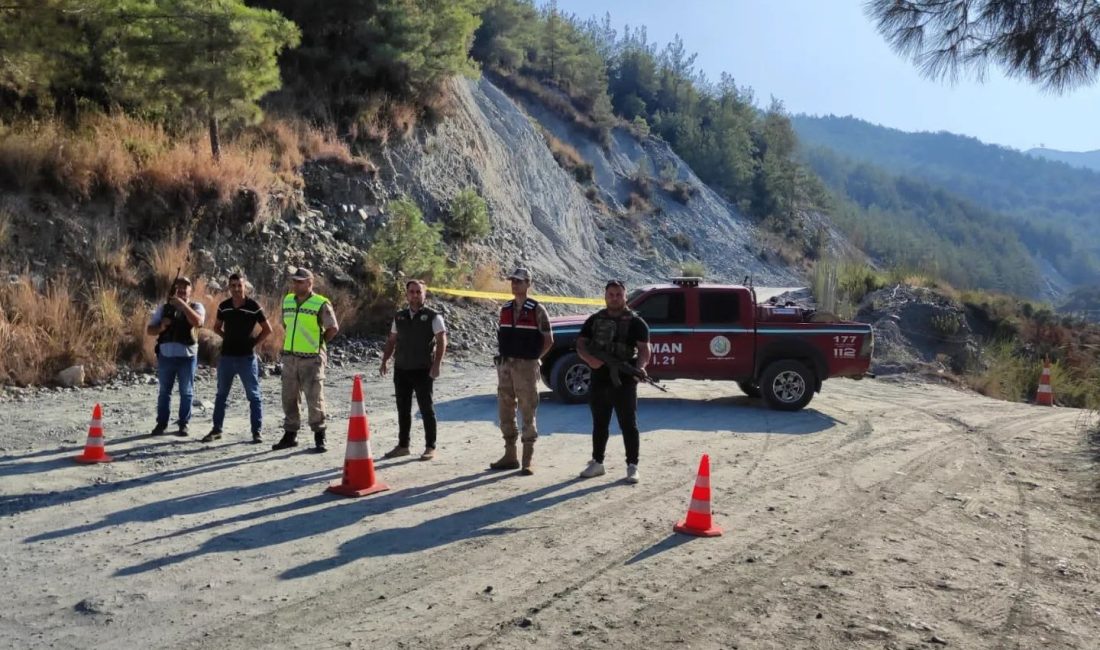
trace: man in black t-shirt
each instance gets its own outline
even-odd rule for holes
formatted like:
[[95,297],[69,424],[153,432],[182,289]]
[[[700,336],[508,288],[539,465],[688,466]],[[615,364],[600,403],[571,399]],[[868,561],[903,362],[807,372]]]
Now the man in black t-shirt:
[[[229,286],[230,298],[222,302],[218,308],[214,332],[222,336],[223,340],[217,371],[217,393],[213,418],[213,428],[201,442],[210,442],[221,438],[227,398],[235,377],[239,376],[249,402],[252,438],[253,443],[262,443],[262,400],[259,384],[259,365],[254,348],[271,334],[272,329],[261,306],[254,300],[246,296],[245,281],[241,274],[235,273],[229,276]],[[257,324],[260,328],[259,335],[255,334]]]
[[610,280],[605,287],[605,308],[588,318],[582,326],[577,343],[577,353],[592,369],[590,401],[593,423],[592,446],[594,456],[580,475],[583,479],[605,474],[603,464],[612,412],[616,414],[625,445],[627,466],[626,482],[639,483],[638,467],[640,444],[640,436],[637,424],[637,380],[631,375],[609,368],[605,361],[597,357],[634,365],[644,373],[650,358],[649,327],[641,317],[626,306],[625,284],[618,280]]

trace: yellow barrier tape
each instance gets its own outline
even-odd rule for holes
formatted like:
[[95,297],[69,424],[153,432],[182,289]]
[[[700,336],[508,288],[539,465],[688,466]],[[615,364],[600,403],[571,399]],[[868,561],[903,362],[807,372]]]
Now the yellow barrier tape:
[[[499,300],[508,300],[513,297],[511,293],[481,291],[458,289],[430,287],[429,292],[463,297]],[[541,302],[548,303],[602,306],[606,303],[602,298],[591,298],[551,296],[532,294],[528,297]]]

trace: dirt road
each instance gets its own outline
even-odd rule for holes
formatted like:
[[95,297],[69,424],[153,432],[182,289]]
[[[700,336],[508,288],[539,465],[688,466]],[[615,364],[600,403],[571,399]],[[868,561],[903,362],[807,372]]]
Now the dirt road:
[[[449,368],[437,388],[441,449],[437,461],[379,461],[379,474],[393,490],[355,501],[322,493],[327,482],[339,478],[351,377],[339,369],[329,376],[333,447],[327,455],[279,452],[246,443],[247,403],[235,392],[226,440],[207,447],[192,439],[148,439],[156,387],[46,394],[0,406],[0,541],[5,559],[0,566],[0,644],[16,648],[251,647],[368,648],[662,647],[721,648],[1095,648],[1100,634],[1100,510],[1089,488],[1098,470],[1085,459],[1079,411],[996,402],[952,389],[913,381],[831,381],[805,412],[777,413],[741,396],[732,384],[674,381],[670,397],[642,387],[642,483],[625,485],[621,438],[611,438],[607,476],[585,481],[574,478],[590,455],[588,409],[543,400],[535,477],[483,471],[502,448],[495,423],[495,391],[488,368],[462,362]],[[715,517],[725,536],[700,540],[673,534],[672,525],[684,515],[701,451],[711,454]],[[368,374],[368,409],[376,458],[396,441],[391,385]],[[102,401],[111,465],[79,466],[69,460],[83,444],[92,403]],[[279,419],[276,379],[265,380],[270,442]],[[211,413],[199,411],[192,430],[205,434]],[[212,381],[198,385],[196,395],[212,401]]]

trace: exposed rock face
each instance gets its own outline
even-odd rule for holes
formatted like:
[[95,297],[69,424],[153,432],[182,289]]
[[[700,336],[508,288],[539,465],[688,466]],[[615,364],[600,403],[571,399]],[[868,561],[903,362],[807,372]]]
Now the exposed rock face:
[[[264,223],[245,222],[235,214],[204,214],[175,224],[193,236],[190,263],[193,273],[216,292],[229,272],[242,271],[265,293],[277,293],[285,287],[287,269],[305,265],[324,278],[327,287],[352,288],[362,275],[364,254],[387,219],[388,202],[405,195],[415,200],[429,222],[443,219],[453,196],[470,186],[487,200],[494,231],[467,251],[477,263],[503,268],[524,264],[534,271],[539,292],[598,295],[605,279],[619,277],[634,285],[677,274],[683,261],[700,260],[717,281],[740,281],[751,274],[758,286],[802,286],[805,280],[759,247],[755,226],[733,206],[706,187],[664,143],[654,138],[639,139],[619,128],[603,146],[538,104],[519,105],[487,79],[450,81],[452,109],[448,117],[373,156],[378,172],[334,163],[308,163],[303,171],[305,190],[287,201],[288,208]],[[92,250],[98,244],[106,251],[132,244],[132,264],[148,258],[155,242],[141,225],[140,215],[102,201],[76,205],[59,197],[18,195],[5,198],[11,214],[6,246],[0,246],[0,270],[53,278],[58,272],[99,273]],[[646,207],[630,209],[632,180],[639,168],[677,180],[692,193],[685,205],[654,183]],[[593,185],[583,186],[557,164],[542,133],[543,129],[576,148],[593,169]],[[172,217],[163,216],[162,231],[169,233]],[[141,286],[151,296],[152,286]]]
[[[441,218],[451,197],[467,186],[476,187],[489,204],[495,231],[485,243],[503,266],[524,263],[536,271],[542,284],[564,290],[591,291],[610,275],[636,283],[678,273],[681,261],[698,258],[717,279],[738,280],[753,274],[758,284],[793,285],[804,281],[786,267],[764,263],[755,253],[754,224],[701,182],[664,142],[651,138],[640,142],[625,130],[615,129],[607,149],[536,103],[519,105],[489,81],[459,79],[452,82],[453,114],[440,126],[388,151],[381,169],[388,194],[407,193],[422,206],[429,217]],[[623,211],[632,191],[631,179],[639,168],[650,170],[674,169],[677,179],[689,185],[696,194],[685,205],[655,186],[650,197],[654,210],[629,221],[599,211],[585,196],[584,188],[556,163],[536,123],[575,148],[592,167],[597,192],[612,211]],[[671,241],[677,234],[691,242],[690,256]],[[647,231],[648,245],[639,243],[638,230]]]
[[874,371],[882,373],[913,370],[921,366],[932,366],[958,373],[968,369],[979,359],[980,342],[963,307],[946,296],[929,289],[899,285],[870,293],[863,300],[855,319],[873,325],[875,333]]

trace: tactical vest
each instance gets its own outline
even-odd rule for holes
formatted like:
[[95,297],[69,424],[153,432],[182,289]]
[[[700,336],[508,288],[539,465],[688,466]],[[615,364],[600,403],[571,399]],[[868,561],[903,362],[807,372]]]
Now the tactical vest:
[[[173,321],[169,328],[160,334],[157,339],[157,344],[172,343],[178,343],[189,347],[195,345],[197,341],[195,334],[195,330],[188,321],[185,315],[173,306],[166,305],[162,314],[162,318],[169,318]],[[193,309],[197,309],[197,303],[192,302],[188,305]]]
[[431,324],[439,313],[427,307],[423,307],[414,315],[408,307],[397,312],[394,319],[397,331],[397,344],[395,356],[395,368],[405,370],[431,368],[435,347],[435,335]]
[[295,354],[318,354],[324,347],[323,331],[320,318],[320,312],[323,306],[329,302],[327,298],[318,294],[313,294],[299,306],[294,293],[285,295],[282,309],[285,333],[283,351]]
[[539,359],[543,346],[543,334],[539,330],[537,315],[538,302],[527,298],[521,308],[517,311],[513,301],[507,302],[501,309],[498,327],[498,348],[500,356],[525,359]]
[[616,317],[609,314],[607,309],[602,309],[594,315],[591,345],[597,349],[605,352],[622,361],[632,361],[636,355],[636,347],[629,339],[630,328],[633,319],[637,314],[628,308],[623,313]]

